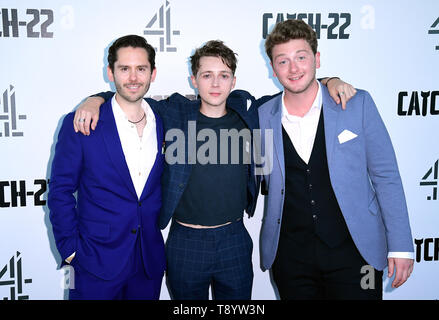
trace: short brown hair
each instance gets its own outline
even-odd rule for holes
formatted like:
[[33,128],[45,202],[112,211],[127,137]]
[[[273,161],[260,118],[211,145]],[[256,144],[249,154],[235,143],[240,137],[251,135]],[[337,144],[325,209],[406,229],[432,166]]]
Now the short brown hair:
[[200,66],[200,59],[205,56],[220,57],[224,64],[228,66],[232,71],[233,75],[235,73],[237,61],[236,54],[228,47],[221,41],[217,40],[210,40],[203,46],[197,49],[194,54],[190,57],[191,61],[191,67],[193,76],[196,76]]
[[127,35],[116,39],[111,46],[108,51],[108,63],[110,68],[113,73],[114,71],[114,65],[118,58],[117,52],[121,48],[130,47],[137,48],[141,48],[145,49],[148,55],[148,59],[151,67],[151,74],[155,68],[155,51],[153,47],[148,43],[147,43],[146,39],[140,36],[136,35]]
[[301,20],[287,20],[277,23],[272,31],[268,36],[265,43],[265,48],[266,52],[272,62],[272,50],[275,45],[282,44],[294,39],[302,39],[307,41],[313,51],[314,55],[317,53],[317,37],[315,31],[307,24]]

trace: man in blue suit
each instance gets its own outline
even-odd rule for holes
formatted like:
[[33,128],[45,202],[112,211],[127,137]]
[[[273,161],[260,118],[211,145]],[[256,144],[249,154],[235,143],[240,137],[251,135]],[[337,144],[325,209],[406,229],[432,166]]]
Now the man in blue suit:
[[76,134],[73,127],[73,112],[66,116],[61,127],[53,161],[48,198],[50,217],[57,246],[64,263],[70,263],[74,269],[74,288],[70,289],[70,299],[158,299],[165,267],[164,241],[158,225],[158,216],[161,209],[161,179],[164,163],[162,148],[164,139],[162,122],[155,110],[156,101],[142,99],[156,75],[154,49],[141,37],[132,35],[117,39],[110,48],[108,58],[108,76],[115,84],[118,92],[101,107],[101,125],[88,137]]
[[284,87],[284,93],[263,104],[258,110],[261,130],[272,130],[273,141],[263,140],[262,150],[272,150],[271,154],[266,154],[269,170],[264,171],[263,193],[267,194],[266,210],[261,231],[261,256],[263,269],[272,269],[274,279],[282,299],[382,299],[382,271],[388,264],[390,277],[397,269],[392,287],[397,287],[404,283],[413,270],[413,245],[404,193],[394,151],[388,134],[371,97],[366,91],[358,90],[344,111],[331,99],[326,88],[316,80],[316,69],[320,67],[320,54],[317,50],[317,41],[315,33],[307,24],[297,20],[289,20],[277,24],[267,39],[265,46],[275,75]]

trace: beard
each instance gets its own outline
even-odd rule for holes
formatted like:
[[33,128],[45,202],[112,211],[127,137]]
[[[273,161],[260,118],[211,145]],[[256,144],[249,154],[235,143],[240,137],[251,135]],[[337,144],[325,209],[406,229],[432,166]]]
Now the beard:
[[[142,99],[148,90],[149,88],[149,84],[142,87],[142,83],[133,83],[123,84],[115,82],[116,89],[118,94],[125,100],[129,102],[133,103],[137,102]],[[140,87],[138,92],[134,93],[130,93],[128,89],[126,87],[131,85],[139,85]]]
[[286,85],[282,83],[283,87],[284,85],[285,90],[287,90],[291,93],[296,94],[300,94],[306,92],[313,84],[316,79],[316,71],[314,71],[314,72],[311,76],[307,81],[306,83],[299,87],[294,87],[290,85],[287,83]]

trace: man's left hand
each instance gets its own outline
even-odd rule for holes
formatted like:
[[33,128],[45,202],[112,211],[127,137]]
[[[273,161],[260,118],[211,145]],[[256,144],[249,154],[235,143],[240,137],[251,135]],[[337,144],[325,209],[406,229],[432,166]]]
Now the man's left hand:
[[347,101],[349,101],[356,93],[357,92],[355,88],[351,85],[341,80],[336,78],[332,78],[326,84],[330,95],[338,105],[340,102],[343,110],[345,110]]
[[392,283],[392,287],[397,288],[406,282],[413,270],[414,264],[414,259],[398,258],[388,258],[388,276],[390,279],[393,275],[396,267],[396,271],[394,280]]

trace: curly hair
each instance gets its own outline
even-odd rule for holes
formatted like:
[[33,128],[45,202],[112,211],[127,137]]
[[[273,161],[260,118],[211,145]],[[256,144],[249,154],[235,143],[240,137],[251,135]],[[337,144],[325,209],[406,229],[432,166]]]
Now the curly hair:
[[315,55],[317,52],[317,37],[315,31],[307,24],[301,20],[285,20],[277,23],[272,31],[268,36],[265,43],[265,49],[267,54],[272,62],[272,50],[275,45],[282,44],[294,39],[302,39],[307,41]]

